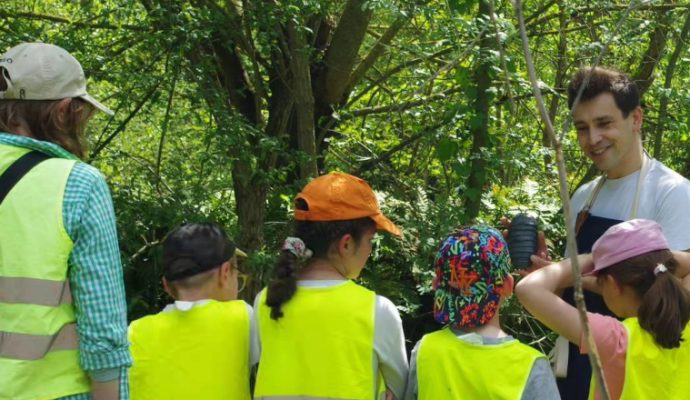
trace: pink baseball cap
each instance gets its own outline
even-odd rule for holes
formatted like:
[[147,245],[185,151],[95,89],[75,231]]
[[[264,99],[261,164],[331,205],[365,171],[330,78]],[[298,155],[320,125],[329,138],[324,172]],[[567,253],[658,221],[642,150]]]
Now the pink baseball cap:
[[633,219],[615,225],[606,230],[604,234],[594,243],[592,250],[592,256],[594,264],[594,268],[591,272],[582,274],[586,276],[592,275],[597,276],[600,271],[627,259],[658,250],[668,249],[669,245],[663,233],[660,225],[654,221],[643,219]]

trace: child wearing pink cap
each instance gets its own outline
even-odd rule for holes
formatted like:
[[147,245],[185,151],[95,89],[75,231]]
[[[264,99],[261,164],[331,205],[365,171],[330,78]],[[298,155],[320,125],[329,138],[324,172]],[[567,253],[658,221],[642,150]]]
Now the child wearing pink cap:
[[436,276],[433,282],[434,298],[434,318],[443,328],[435,332],[425,335],[413,349],[405,400],[452,400],[456,399],[531,400],[549,400],[560,399],[553,374],[544,354],[520,342],[502,330],[500,324],[499,309],[501,304],[512,295],[514,282],[511,273],[511,263],[506,242],[499,232],[487,226],[475,225],[457,230],[443,240],[435,257]]
[[[607,306],[622,320],[594,313],[587,313],[591,329],[601,360],[606,382],[612,399],[684,399],[690,392],[690,379],[677,379],[690,369],[690,291],[690,254],[671,251],[658,223],[650,220],[635,219],[612,226],[593,244],[592,255],[578,255],[584,278],[583,284],[589,290],[601,293]],[[575,344],[579,345],[582,353],[587,353],[586,341],[576,308],[564,301],[555,293],[573,284],[570,261],[564,260],[532,273],[517,284],[516,293],[521,304],[540,321]],[[589,398],[597,399],[601,397],[600,388],[596,387],[593,380]]]

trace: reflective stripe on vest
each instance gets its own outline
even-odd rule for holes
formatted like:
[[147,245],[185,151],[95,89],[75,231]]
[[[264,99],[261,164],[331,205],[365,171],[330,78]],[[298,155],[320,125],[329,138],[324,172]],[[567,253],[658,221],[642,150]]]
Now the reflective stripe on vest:
[[56,281],[32,278],[4,277],[0,276],[0,303],[23,304],[32,304],[56,307],[62,304],[72,304],[71,290],[68,281]]
[[225,302],[211,301],[206,304],[196,306],[187,311],[174,310],[145,317],[132,322],[129,329],[133,365],[129,371],[131,399],[174,400],[202,399],[207,400],[250,400],[249,375],[250,322],[246,302],[237,300]]
[[[68,259],[73,245],[63,225],[63,201],[66,182],[76,161],[54,158],[45,161],[30,170],[10,191],[0,207],[0,372],[0,399],[56,398],[90,391],[89,380],[79,364],[78,341],[74,324],[75,317],[67,282]],[[28,149],[0,144],[0,173],[4,172],[15,160],[27,153]]]
[[533,366],[536,360],[545,357],[542,353],[516,340],[494,345],[484,345],[468,343],[456,337],[452,330],[448,327],[424,336],[417,355],[418,400],[469,399],[520,399],[528,380]]
[[339,285],[321,288],[299,286],[294,296],[282,306],[284,316],[277,321],[270,318],[270,308],[265,304],[266,290],[261,295],[257,314],[262,350],[256,382],[255,399],[373,399],[377,396],[374,363],[374,328],[376,296],[374,292],[348,281]]
[[0,332],[0,357],[21,360],[38,360],[44,358],[48,352],[62,350],[74,350],[78,349],[79,343],[76,328],[76,324],[71,323],[63,326],[58,333],[51,335],[35,335],[6,332]]
[[[687,373],[690,366],[690,324],[686,325],[679,348],[671,349],[664,349],[657,345],[652,335],[640,327],[638,320],[635,316],[622,321],[628,334],[628,341],[623,388],[620,399],[624,400],[645,399],[687,399],[690,392],[690,380],[682,378]],[[597,390],[590,390],[590,398],[598,398]],[[596,389],[596,385],[592,383],[591,388]]]

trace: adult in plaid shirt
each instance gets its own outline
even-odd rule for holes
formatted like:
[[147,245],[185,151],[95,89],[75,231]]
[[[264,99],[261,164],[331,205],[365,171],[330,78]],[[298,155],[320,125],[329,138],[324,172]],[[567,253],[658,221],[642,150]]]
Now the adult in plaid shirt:
[[127,343],[126,303],[112,200],[104,178],[97,169],[78,160],[84,156],[83,129],[96,109],[112,115],[111,111],[87,94],[84,73],[78,61],[62,48],[42,43],[22,43],[0,57],[0,317],[0,399],[128,399],[126,368],[132,364]]

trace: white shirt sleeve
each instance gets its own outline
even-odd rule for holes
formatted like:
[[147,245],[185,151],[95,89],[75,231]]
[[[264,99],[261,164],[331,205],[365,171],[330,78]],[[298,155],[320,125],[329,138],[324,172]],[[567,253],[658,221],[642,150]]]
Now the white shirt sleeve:
[[259,338],[257,330],[256,320],[252,306],[246,304],[249,317],[250,325],[250,341],[249,364],[250,368],[257,364],[259,360],[260,356],[260,347]]
[[418,396],[417,366],[417,356],[422,342],[422,338],[416,344],[411,353],[410,360],[410,367],[407,382],[405,393],[404,400],[416,400]]
[[[256,353],[256,357],[255,362],[251,363],[250,366],[256,365],[260,359],[261,349],[261,343],[259,331],[258,312],[260,299],[264,289],[256,295],[253,305],[253,309],[257,311],[252,313],[251,324],[251,340],[250,342],[253,350],[255,349]],[[255,359],[251,359],[252,361]]]
[[408,363],[402,322],[397,309],[393,303],[388,299],[382,296],[376,295],[375,320],[374,350],[378,360],[378,368],[381,372],[385,381],[387,388],[391,390],[397,399],[402,399],[405,389],[408,370]]
[[686,250],[690,249],[690,182],[684,181],[679,183],[666,193],[659,203],[657,209],[657,214],[655,219],[662,227],[663,232],[669,243],[669,247],[673,250]]

